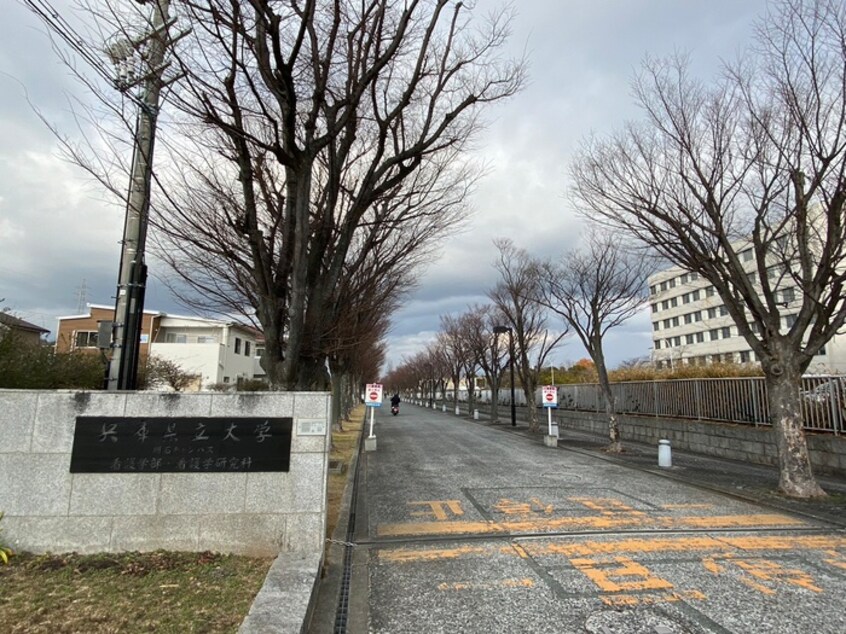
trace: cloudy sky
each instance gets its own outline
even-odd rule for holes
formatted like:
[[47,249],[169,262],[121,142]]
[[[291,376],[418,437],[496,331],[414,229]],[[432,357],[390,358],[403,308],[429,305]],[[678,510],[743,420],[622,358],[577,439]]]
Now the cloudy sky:
[[[720,58],[734,58],[750,41],[754,21],[766,9],[766,0],[518,0],[511,44],[515,56],[525,52],[530,64],[530,81],[523,93],[490,111],[490,124],[476,145],[490,169],[473,199],[474,213],[463,232],[444,242],[440,255],[423,274],[419,289],[395,317],[389,341],[394,366],[433,338],[442,314],[463,312],[469,304],[485,302],[485,292],[496,282],[494,238],[507,237],[535,255],[554,256],[573,246],[579,240],[580,224],[567,199],[567,164],[580,140],[587,134],[608,132],[639,115],[630,96],[630,78],[645,54],[664,56],[676,50],[689,51],[696,74],[706,79],[718,72]],[[68,136],[78,134],[68,103],[87,97],[53,52],[43,27],[18,0],[6,1],[0,32],[0,300],[17,315],[54,331],[57,316],[75,314],[80,301],[110,304],[114,296],[124,209],[111,201],[90,178],[61,158],[56,140],[35,113],[33,106]],[[606,353],[611,364],[648,354],[651,345],[649,317],[644,312],[609,336]],[[147,308],[186,313],[155,279],[147,293]],[[570,340],[554,358],[557,363],[572,362],[586,355],[578,344]],[[479,0],[480,10],[500,4],[498,0]],[[66,11],[67,0],[53,0],[54,7]]]

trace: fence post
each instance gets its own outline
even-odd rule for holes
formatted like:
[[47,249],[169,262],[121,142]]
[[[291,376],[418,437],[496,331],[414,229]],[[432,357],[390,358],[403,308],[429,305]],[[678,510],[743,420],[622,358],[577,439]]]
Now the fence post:
[[841,419],[840,400],[840,379],[830,379],[831,388],[829,391],[829,396],[833,429],[834,435],[839,435],[839,428],[842,423]]
[[652,382],[653,388],[653,407],[654,415],[657,419],[658,415],[659,406],[658,408],[657,382],[654,378]]

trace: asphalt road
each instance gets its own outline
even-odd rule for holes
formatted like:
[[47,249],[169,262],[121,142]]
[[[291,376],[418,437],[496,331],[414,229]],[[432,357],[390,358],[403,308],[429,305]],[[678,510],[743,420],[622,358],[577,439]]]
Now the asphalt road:
[[846,628],[846,534],[836,526],[700,488],[565,447],[546,448],[539,438],[513,434],[448,414],[404,404],[400,416],[392,417],[386,407],[376,415],[377,450],[362,454],[357,499],[348,633],[388,633],[425,632],[654,634],[707,633],[785,633],[844,634]]

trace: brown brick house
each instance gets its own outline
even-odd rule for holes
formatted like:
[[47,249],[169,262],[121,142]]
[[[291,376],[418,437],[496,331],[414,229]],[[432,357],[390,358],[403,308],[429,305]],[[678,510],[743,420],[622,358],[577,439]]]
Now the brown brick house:
[[[56,352],[68,352],[76,350],[89,350],[93,352],[98,350],[97,345],[99,322],[114,320],[114,306],[95,305],[91,303],[88,314],[59,317],[56,339]],[[155,311],[145,311],[142,322],[140,354],[142,358],[148,354],[150,342],[154,340],[158,330],[162,314]]]
[[41,343],[41,337],[49,332],[49,330],[23,320],[5,312],[0,312],[0,336],[7,332],[13,332],[19,339],[21,343],[31,345],[37,345]]

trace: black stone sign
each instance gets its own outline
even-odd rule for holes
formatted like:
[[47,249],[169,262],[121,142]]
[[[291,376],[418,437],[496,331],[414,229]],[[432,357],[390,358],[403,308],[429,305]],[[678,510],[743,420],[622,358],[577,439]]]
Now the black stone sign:
[[263,418],[137,417],[82,417],[76,418],[70,473],[214,472],[289,472],[293,418]]

